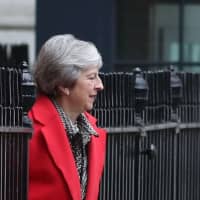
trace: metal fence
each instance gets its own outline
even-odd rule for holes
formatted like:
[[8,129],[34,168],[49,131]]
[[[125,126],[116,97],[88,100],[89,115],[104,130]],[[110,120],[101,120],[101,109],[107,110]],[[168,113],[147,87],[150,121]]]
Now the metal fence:
[[[28,141],[31,136],[31,127],[25,127],[23,120],[23,91],[23,68],[20,63],[22,57],[25,58],[25,54],[21,52],[26,52],[27,46],[21,45],[14,45],[11,47],[4,45],[0,45],[0,200],[26,200],[28,196]],[[10,52],[9,57],[7,54],[9,48]],[[18,51],[21,49],[23,51]]]
[[[101,184],[99,199],[102,200],[200,200],[200,146],[200,110],[200,74],[182,72],[176,73],[172,70],[166,69],[167,70],[139,72],[141,76],[146,82],[148,87],[147,98],[139,98],[140,103],[137,98],[136,77],[135,73],[118,73],[100,74],[104,83],[105,89],[98,98],[93,113],[98,119],[99,126],[105,127],[108,131],[108,137],[106,162]],[[146,88],[140,86],[141,91]]]
[[15,127],[0,127],[0,200],[27,200],[28,191],[28,142],[31,133],[29,128]]
[[[176,73],[171,69],[156,71],[146,71],[142,72],[136,69],[133,73],[118,72],[108,73],[100,73],[105,89],[98,97],[94,108],[91,113],[98,118],[98,125],[107,129],[108,133],[107,150],[105,168],[100,187],[99,200],[200,200],[200,189],[200,149],[199,145],[200,141],[200,74],[181,72]],[[0,67],[1,82],[0,93],[1,108],[0,141],[0,199],[4,200],[27,199],[27,180],[28,141],[31,131],[29,128],[24,128],[23,120],[22,103],[25,110],[25,114],[30,107],[34,100],[34,86],[29,78],[27,69],[23,64],[23,70]],[[9,82],[12,78],[17,76],[22,82],[22,87],[17,93],[15,82]]]

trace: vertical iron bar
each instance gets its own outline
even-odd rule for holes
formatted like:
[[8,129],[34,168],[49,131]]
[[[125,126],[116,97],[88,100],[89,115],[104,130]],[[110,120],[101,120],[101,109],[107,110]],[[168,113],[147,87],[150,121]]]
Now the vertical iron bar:
[[141,148],[140,137],[142,136],[138,135],[135,138],[135,162],[134,171],[135,177],[134,190],[135,192],[134,196],[134,200],[139,200],[140,198],[139,199],[140,189],[140,183],[141,185],[140,180],[140,154]]

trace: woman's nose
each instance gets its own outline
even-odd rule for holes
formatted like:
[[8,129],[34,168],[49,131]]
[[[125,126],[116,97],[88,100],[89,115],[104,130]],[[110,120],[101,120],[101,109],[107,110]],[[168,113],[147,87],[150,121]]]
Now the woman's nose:
[[103,83],[100,77],[98,77],[97,80],[96,89],[100,90],[99,91],[104,89]]

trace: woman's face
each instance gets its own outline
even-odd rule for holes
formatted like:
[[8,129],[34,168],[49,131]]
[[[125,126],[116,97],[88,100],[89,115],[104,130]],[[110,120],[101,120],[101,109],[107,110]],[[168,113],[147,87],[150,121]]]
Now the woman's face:
[[83,71],[81,71],[80,75],[74,86],[74,87],[69,90],[68,102],[70,103],[71,109],[72,109],[76,112],[81,113],[85,111],[91,110],[93,107],[94,102],[99,91],[103,90],[103,84],[98,74],[99,70],[96,66],[96,68],[92,67],[94,68],[90,68]]

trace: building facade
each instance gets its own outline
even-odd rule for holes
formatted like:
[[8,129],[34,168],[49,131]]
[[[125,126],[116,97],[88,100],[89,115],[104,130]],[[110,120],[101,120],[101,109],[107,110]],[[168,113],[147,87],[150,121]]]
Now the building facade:
[[30,62],[33,63],[38,50],[43,42],[52,35],[60,33],[71,33],[82,39],[93,41],[101,52],[104,59],[104,71],[131,71],[134,67],[149,68],[160,68],[171,65],[175,66],[180,70],[196,72],[200,72],[200,26],[198,22],[200,10],[200,2],[196,0],[133,0],[106,0],[68,1],[60,0],[59,2],[39,1],[31,0],[27,1],[23,0],[2,0],[0,3],[0,43],[28,43]]

